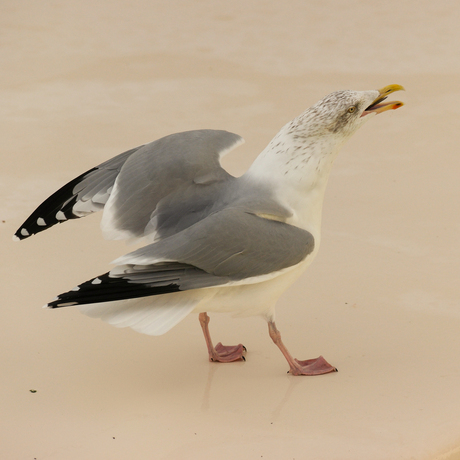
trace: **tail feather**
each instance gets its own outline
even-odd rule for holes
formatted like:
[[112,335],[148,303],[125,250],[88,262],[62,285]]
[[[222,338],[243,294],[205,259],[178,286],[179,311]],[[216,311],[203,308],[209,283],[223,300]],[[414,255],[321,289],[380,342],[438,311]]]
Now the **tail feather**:
[[99,318],[103,321],[115,327],[121,328],[128,327],[138,332],[155,336],[164,334],[186,317],[195,307],[200,300],[180,293],[177,297],[174,294],[166,296],[160,296],[153,298],[132,299],[121,301],[96,304],[81,305],[77,307],[82,313],[93,318]]

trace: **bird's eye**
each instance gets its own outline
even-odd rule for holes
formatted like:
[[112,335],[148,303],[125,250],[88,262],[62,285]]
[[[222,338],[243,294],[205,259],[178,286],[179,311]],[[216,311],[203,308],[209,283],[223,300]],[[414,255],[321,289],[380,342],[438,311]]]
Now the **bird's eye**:
[[351,113],[355,112],[356,108],[355,106],[351,106],[350,108],[349,106],[348,112]]

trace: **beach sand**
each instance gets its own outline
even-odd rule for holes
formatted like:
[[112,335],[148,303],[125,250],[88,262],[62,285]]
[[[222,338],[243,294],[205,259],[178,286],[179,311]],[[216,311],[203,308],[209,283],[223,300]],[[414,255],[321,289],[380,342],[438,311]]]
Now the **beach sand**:
[[[89,1],[65,2],[18,0],[1,6],[0,155],[1,320],[0,325],[0,455],[1,459],[74,460],[118,459],[321,460],[450,460],[460,458],[460,312],[459,289],[460,257],[460,108],[459,7],[455,1],[349,2],[180,1],[158,2]],[[211,316],[211,332],[216,342],[244,344],[248,350],[246,363],[210,364],[197,317],[190,316],[163,337],[150,337],[87,318],[74,309],[46,310],[39,308],[57,294],[108,270],[112,260],[132,249],[121,242],[104,241],[99,230],[100,214],[66,223],[17,244],[10,241],[13,234],[35,207],[67,181],[118,153],[174,132],[202,128],[225,129],[242,135],[247,142],[225,158],[224,164],[232,174],[241,174],[283,125],[328,93],[339,89],[374,90],[397,82],[408,90],[396,95],[406,106],[371,119],[344,147],[333,168],[324,205],[322,246],[313,265],[277,304],[277,324],[290,351],[301,360],[322,354],[340,370],[337,374],[300,378],[286,374],[287,364],[268,336],[267,326],[261,318],[234,319],[227,315]]]

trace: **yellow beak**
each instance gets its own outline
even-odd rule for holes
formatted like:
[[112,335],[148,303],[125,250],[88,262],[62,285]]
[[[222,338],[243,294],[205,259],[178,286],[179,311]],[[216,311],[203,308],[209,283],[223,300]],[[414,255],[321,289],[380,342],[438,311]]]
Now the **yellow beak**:
[[388,110],[396,109],[404,105],[401,101],[394,101],[390,102],[382,103],[387,97],[390,94],[396,91],[405,90],[403,86],[395,84],[385,86],[385,87],[379,90],[379,96],[374,100],[370,106],[366,108],[366,109],[361,116],[364,116],[371,113],[381,113]]

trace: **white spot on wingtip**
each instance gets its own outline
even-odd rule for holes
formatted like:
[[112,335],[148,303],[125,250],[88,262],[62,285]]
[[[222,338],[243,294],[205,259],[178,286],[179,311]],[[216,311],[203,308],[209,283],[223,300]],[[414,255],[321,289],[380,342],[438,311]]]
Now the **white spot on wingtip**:
[[30,233],[24,228],[22,228],[20,232],[22,236],[30,236]]
[[102,280],[98,278],[96,278],[92,280],[91,284],[101,284],[102,282]]
[[20,239],[20,238],[15,235],[13,235],[12,238],[12,240],[16,242],[21,240]]
[[81,287],[77,286],[72,289],[70,290],[73,291],[78,291],[81,289],[79,288]]
[[63,212],[62,211],[58,211],[55,216],[58,221],[63,221],[67,220],[67,218]]
[[45,226],[47,225],[44,219],[40,217],[40,218],[37,219],[37,225],[40,226]]

